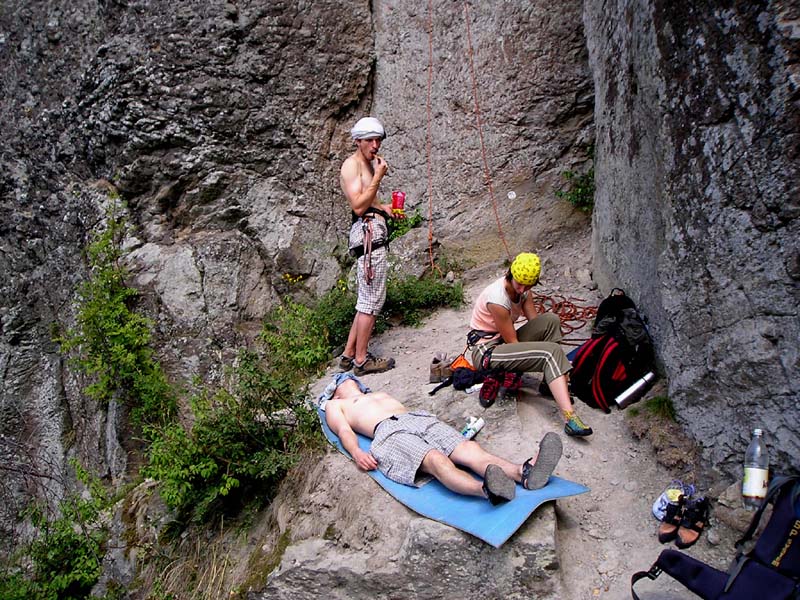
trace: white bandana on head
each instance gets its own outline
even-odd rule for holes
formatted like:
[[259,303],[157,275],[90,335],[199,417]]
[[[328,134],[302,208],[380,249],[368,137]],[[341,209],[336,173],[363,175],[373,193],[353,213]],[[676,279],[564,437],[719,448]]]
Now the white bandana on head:
[[357,140],[369,139],[376,138],[385,139],[386,136],[384,128],[380,121],[376,118],[372,117],[364,117],[359,120],[351,130],[352,139]]

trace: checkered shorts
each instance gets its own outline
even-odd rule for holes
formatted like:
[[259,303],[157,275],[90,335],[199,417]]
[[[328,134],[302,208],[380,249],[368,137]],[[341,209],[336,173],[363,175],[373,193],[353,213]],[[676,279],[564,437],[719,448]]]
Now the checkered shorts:
[[[386,286],[388,271],[388,248],[384,246],[371,251],[371,260],[373,271],[373,278],[369,284],[366,282],[365,271],[367,264],[367,255],[361,256],[357,261],[357,280],[358,292],[356,306],[356,311],[367,314],[374,315],[379,314],[384,304],[386,296]],[[353,248],[362,244],[364,239],[363,221],[360,219],[350,227],[349,248]],[[388,229],[383,219],[375,218],[370,220],[374,238],[373,244],[388,238]]]
[[429,451],[435,449],[449,456],[458,445],[466,439],[455,429],[445,424],[433,415],[424,411],[417,411],[394,416],[381,421],[376,428],[370,452],[378,462],[378,469],[391,480],[407,485],[416,486],[416,476],[424,458]]
[[387,286],[388,262],[388,250],[386,246],[372,251],[371,258],[375,276],[369,284],[365,281],[365,268],[367,256],[363,256],[358,259],[357,279],[358,285],[358,292],[356,306],[356,311],[372,315],[378,315],[385,303]]

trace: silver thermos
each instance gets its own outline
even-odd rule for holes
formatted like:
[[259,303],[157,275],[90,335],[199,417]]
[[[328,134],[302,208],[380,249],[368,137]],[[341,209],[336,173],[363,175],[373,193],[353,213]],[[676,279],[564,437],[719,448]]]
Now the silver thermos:
[[655,373],[650,371],[637,380],[628,388],[614,399],[619,409],[623,409],[639,400],[649,388],[655,379]]

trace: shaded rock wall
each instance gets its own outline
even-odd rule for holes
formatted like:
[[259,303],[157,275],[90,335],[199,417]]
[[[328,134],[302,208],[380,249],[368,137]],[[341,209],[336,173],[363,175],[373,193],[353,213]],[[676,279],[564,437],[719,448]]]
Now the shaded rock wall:
[[595,277],[606,290],[616,284],[627,289],[647,313],[680,418],[714,463],[736,477],[752,427],[766,429],[775,470],[800,470],[800,438],[796,425],[800,395],[799,312],[800,300],[800,197],[798,193],[798,108],[797,71],[800,6],[797,2],[734,2],[687,5],[654,0],[646,2],[585,3],[586,35],[596,86],[597,188],[593,227]]
[[86,400],[74,371],[59,356],[51,338],[57,327],[70,325],[75,286],[87,275],[82,251],[115,193],[120,193],[135,231],[130,240],[132,281],[144,292],[142,305],[155,318],[162,357],[175,380],[214,375],[214,368],[248,338],[268,307],[287,289],[281,276],[287,272],[308,277],[310,294],[330,287],[340,273],[336,249],[341,233],[335,225],[348,215],[339,200],[332,132],[342,118],[348,122],[367,96],[374,58],[371,36],[362,34],[363,22],[369,22],[368,2],[299,2],[242,3],[141,1],[55,4],[47,2],[9,2],[0,7],[0,45],[4,98],[0,106],[0,128],[5,142],[0,155],[0,435],[5,492],[40,495],[42,481],[55,499],[69,475],[63,461],[70,453],[95,472],[117,479],[126,469],[124,416]]

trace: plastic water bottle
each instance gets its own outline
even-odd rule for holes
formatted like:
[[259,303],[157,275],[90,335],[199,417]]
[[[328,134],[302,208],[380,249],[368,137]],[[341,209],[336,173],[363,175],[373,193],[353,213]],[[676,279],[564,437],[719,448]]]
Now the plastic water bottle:
[[481,430],[485,423],[482,418],[469,417],[468,421],[464,427],[461,431],[461,435],[467,439],[471,439]]
[[744,474],[742,486],[742,495],[745,508],[749,510],[755,510],[759,507],[767,492],[769,461],[768,451],[762,436],[764,432],[760,429],[754,429],[752,439],[745,452],[744,465]]

